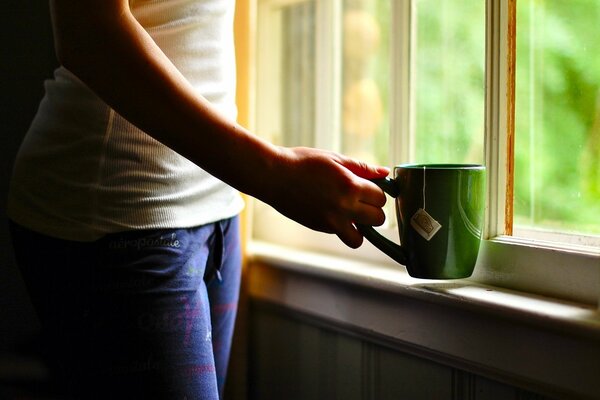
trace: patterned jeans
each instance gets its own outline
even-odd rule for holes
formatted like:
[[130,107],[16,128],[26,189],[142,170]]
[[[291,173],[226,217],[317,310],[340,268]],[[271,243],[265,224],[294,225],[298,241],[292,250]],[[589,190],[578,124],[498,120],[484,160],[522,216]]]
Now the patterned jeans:
[[238,217],[195,228],[136,231],[108,235],[95,242],[76,242],[57,239],[38,234],[12,223],[11,230],[17,261],[43,328],[45,355],[56,382],[69,398],[218,400],[222,395],[228,363],[239,294],[241,261]]

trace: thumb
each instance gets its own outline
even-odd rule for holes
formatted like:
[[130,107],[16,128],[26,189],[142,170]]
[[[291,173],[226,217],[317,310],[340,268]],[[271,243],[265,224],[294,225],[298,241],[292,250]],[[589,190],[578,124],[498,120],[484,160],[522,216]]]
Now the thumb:
[[379,166],[368,164],[365,162],[349,158],[343,158],[340,162],[343,166],[359,177],[366,179],[370,179],[383,178],[389,174],[390,170],[389,168],[383,166]]

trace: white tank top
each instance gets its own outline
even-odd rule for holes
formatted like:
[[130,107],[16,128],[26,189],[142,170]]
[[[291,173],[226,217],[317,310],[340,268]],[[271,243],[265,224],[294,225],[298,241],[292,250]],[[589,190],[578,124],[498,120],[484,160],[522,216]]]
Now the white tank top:
[[[134,229],[181,228],[201,225],[237,215],[244,206],[239,193],[135,127],[110,108],[64,67],[55,70],[54,79],[45,82],[46,93],[17,156],[10,187],[8,206],[9,217],[18,223],[41,233],[68,240],[88,241],[95,240],[108,233]],[[234,0],[130,0],[133,14],[197,91],[231,119],[236,119],[235,94],[235,66],[233,40],[233,22]]]

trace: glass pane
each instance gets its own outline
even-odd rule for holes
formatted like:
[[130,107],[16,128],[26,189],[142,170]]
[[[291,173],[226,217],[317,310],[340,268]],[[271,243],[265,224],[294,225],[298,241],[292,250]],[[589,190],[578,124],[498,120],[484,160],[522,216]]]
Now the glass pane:
[[[528,228],[543,232],[568,232],[600,235],[600,40],[600,3],[596,0],[519,0],[517,4],[516,120],[515,133],[514,217],[515,233],[520,235],[519,229]],[[563,242],[566,236],[554,237]]]
[[415,119],[411,153],[411,161],[422,163],[483,163],[484,102],[485,27],[485,0],[415,0],[415,35],[416,33],[413,72]]
[[389,99],[390,77],[389,71],[390,59],[390,31],[391,5],[389,0],[344,0],[342,18],[342,85],[341,102],[342,152],[365,161],[383,165],[388,165],[389,133]]
[[[270,99],[270,110],[280,114],[280,125],[276,127],[277,135],[272,139],[278,144],[286,146],[314,146],[315,140],[315,91],[316,51],[315,26],[316,6],[315,1],[301,1],[279,7],[272,17],[274,31],[269,36],[269,42],[260,43],[266,48],[258,51],[272,51],[280,70],[268,79],[280,78],[280,82],[263,83],[267,85],[273,85],[278,88],[279,92],[276,98],[281,102],[275,105],[276,99]],[[279,51],[275,51],[270,45],[279,40]]]

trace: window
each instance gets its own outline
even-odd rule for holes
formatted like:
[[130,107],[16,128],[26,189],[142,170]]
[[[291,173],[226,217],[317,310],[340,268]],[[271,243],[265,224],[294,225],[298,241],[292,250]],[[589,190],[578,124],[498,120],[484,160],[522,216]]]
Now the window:
[[[578,0],[567,4],[558,0],[480,0],[467,2],[455,0],[258,0],[257,131],[279,144],[315,146],[335,150],[368,161],[388,165],[410,162],[486,163],[488,170],[488,223],[475,278],[488,283],[589,302],[596,302],[599,283],[596,275],[600,266],[600,80],[597,36],[600,7],[595,0]],[[255,206],[256,221],[253,234],[256,239],[327,252],[390,263],[385,256],[367,245],[357,251],[345,248],[336,238],[311,232],[277,215],[272,209],[259,203]],[[392,221],[380,229],[383,234],[398,241]]]
[[517,1],[517,43],[515,128],[514,235],[538,237],[548,240],[594,245],[599,245],[600,219],[600,45],[597,39],[599,33],[600,1],[582,0],[566,2],[557,0],[535,1]]
[[414,2],[414,41],[411,49],[414,59],[412,77],[415,119],[415,125],[412,130],[412,137],[409,161],[421,163],[484,163],[484,130],[485,70],[485,2],[480,0],[468,2],[457,0],[420,0]]

